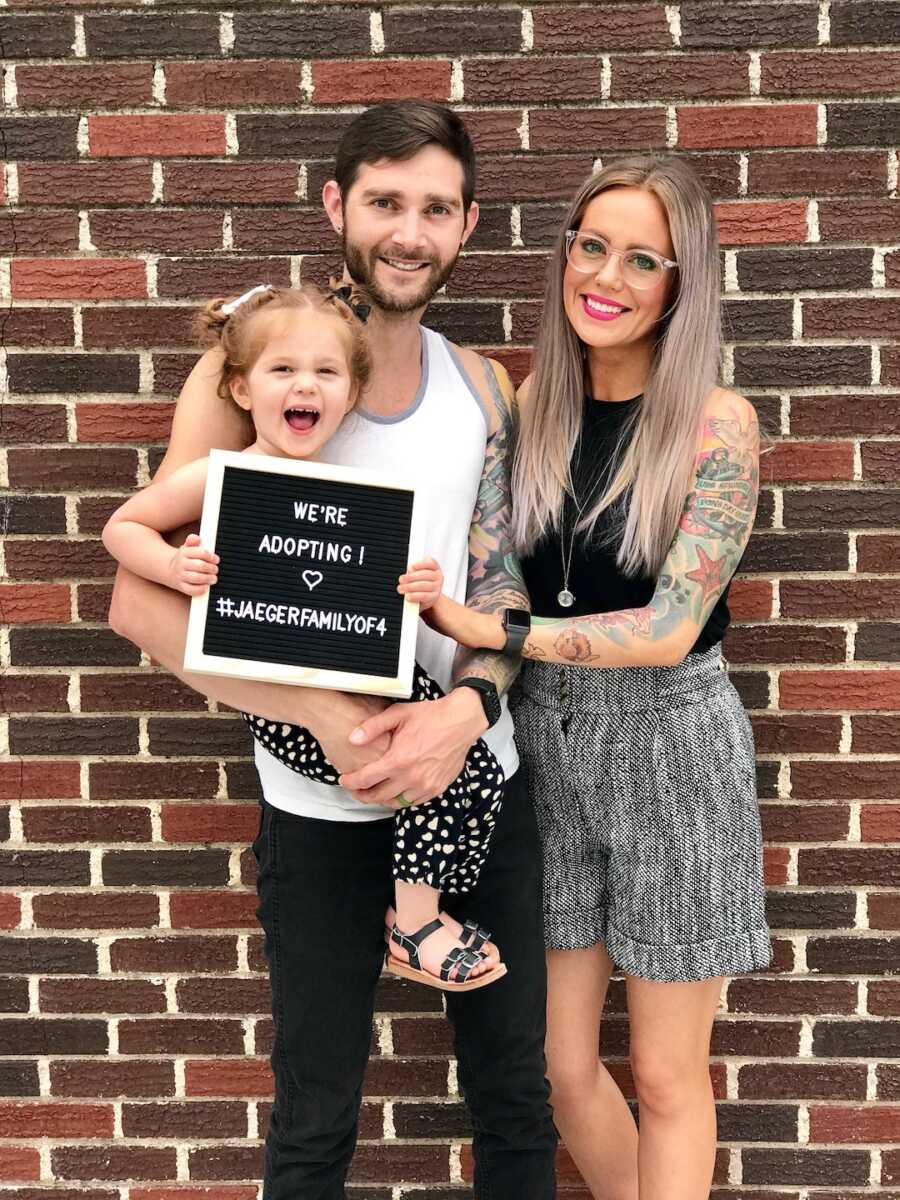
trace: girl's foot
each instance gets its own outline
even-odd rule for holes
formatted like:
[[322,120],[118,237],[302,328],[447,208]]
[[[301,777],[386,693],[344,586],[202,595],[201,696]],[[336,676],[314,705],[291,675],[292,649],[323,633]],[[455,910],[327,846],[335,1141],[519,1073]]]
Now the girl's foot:
[[437,917],[418,929],[405,932],[395,925],[388,939],[387,968],[389,972],[447,991],[466,991],[482,987],[503,977],[507,973],[504,963],[493,965],[484,959],[482,954],[462,946]]
[[[451,933],[456,942],[470,948],[475,943],[475,948],[480,950],[490,964],[495,965],[501,961],[499,949],[492,941],[486,941],[479,945],[480,938],[474,938],[470,935],[464,936],[464,926],[447,913],[441,910],[438,915],[443,923]],[[385,922],[386,932],[388,936],[396,921],[395,909],[390,905],[386,911]]]

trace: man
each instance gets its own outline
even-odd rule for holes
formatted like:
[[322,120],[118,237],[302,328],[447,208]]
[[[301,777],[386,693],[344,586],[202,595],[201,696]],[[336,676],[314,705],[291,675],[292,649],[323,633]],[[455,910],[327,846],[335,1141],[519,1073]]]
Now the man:
[[[391,815],[396,805],[432,800],[457,776],[471,744],[482,734],[502,763],[509,782],[487,862],[476,890],[445,905],[453,917],[472,919],[491,930],[509,970],[508,976],[467,996],[448,995],[461,1085],[475,1124],[475,1195],[496,1200],[541,1200],[552,1195],[555,1141],[543,1064],[545,982],[541,931],[539,851],[533,816],[524,794],[506,704],[500,698],[516,669],[503,655],[463,653],[422,625],[416,655],[448,693],[438,701],[394,705],[340,693],[192,676],[191,685],[228,704],[309,727],[342,774],[342,788],[316,784],[290,771],[258,744],[256,756],[265,796],[254,850],[258,858],[260,907],[273,988],[276,1100],[267,1141],[265,1197],[269,1200],[338,1200],[355,1145],[362,1079],[368,1055],[375,990],[384,951],[384,917],[391,898]],[[526,605],[521,582],[509,570],[507,522],[512,393],[504,370],[419,325],[427,304],[446,280],[477,219],[472,145],[459,117],[439,105],[412,101],[375,106],[354,119],[338,147],[335,177],[322,192],[326,213],[342,240],[348,275],[367,289],[373,305],[366,330],[374,367],[360,406],[325,449],[327,461],[378,467],[415,482],[426,494],[426,552],[440,559],[448,593],[489,610]],[[185,598],[119,572],[111,617],[113,626],[180,675],[186,614]],[[163,473],[218,446],[247,445],[237,412],[225,411],[214,392],[219,360],[208,354],[197,364],[181,394]]]

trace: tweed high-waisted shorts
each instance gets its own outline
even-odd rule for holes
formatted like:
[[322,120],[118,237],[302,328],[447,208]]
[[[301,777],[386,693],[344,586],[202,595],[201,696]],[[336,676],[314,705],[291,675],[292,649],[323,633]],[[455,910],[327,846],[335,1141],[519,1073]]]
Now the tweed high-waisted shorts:
[[526,661],[512,700],[517,739],[542,838],[544,861],[544,923],[548,948],[581,949],[601,942],[621,971],[655,981],[691,981],[767,967],[772,955],[765,916],[760,823],[756,793],[753,740],[749,721],[716,647],[672,667],[589,668]]

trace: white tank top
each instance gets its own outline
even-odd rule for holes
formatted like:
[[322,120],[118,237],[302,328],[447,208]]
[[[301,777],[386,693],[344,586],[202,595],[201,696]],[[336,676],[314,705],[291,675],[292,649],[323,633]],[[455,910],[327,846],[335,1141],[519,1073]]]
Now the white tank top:
[[[322,452],[322,460],[337,464],[377,469],[421,490],[426,509],[424,553],[437,559],[444,573],[444,592],[461,603],[465,603],[469,560],[469,532],[483,469],[489,422],[481,401],[449,343],[440,334],[422,327],[422,376],[419,390],[410,407],[395,416],[383,417],[358,409],[350,414]],[[366,821],[393,815],[392,809],[358,803],[344,788],[314,782],[291,770],[255,740],[255,759],[266,800],[276,807],[295,814],[329,820]],[[418,627],[416,658],[445,691],[449,689],[456,644],[430,629],[420,619]],[[509,778],[518,767],[512,722],[504,699],[502,717],[484,736]]]

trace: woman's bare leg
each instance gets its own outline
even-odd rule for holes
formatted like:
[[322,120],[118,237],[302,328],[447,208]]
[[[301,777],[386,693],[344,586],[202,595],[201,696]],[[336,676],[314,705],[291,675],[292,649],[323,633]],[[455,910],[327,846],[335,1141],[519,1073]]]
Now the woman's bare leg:
[[555,1121],[564,1143],[596,1200],[638,1200],[637,1129],[623,1094],[599,1059],[599,1034],[602,1010],[613,965],[602,944],[586,950],[548,951],[548,1019],[546,1049],[548,1077],[551,1085]]
[[626,981],[629,1013],[632,1069],[639,1103],[640,1131],[638,1154],[640,1200],[707,1200],[712,1179],[716,1144],[716,1113],[709,1071],[709,1051],[711,1032],[723,982],[720,978],[694,983],[660,983],[629,977]]

